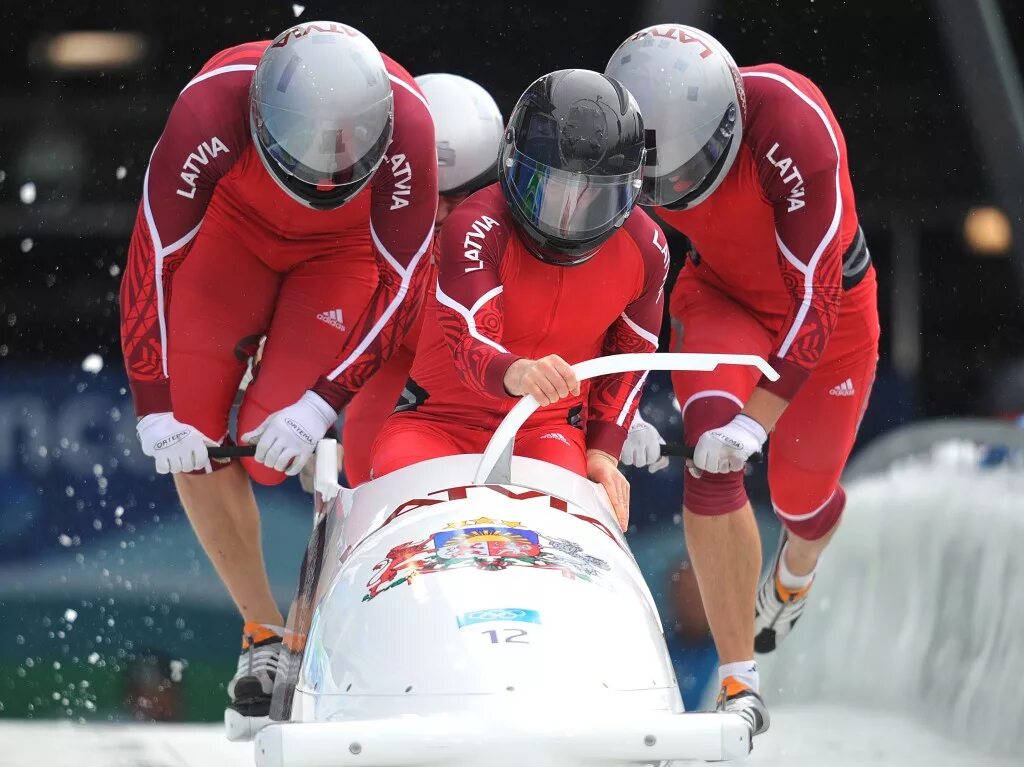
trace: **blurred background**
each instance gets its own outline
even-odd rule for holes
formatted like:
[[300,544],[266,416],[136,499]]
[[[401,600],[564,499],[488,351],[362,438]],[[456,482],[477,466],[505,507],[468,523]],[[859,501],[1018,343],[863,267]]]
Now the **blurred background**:
[[[491,92],[506,114],[532,78],[564,66],[600,69],[626,35],[653,22],[678,21],[705,28],[721,40],[741,65],[776,61],[806,74],[822,88],[845,134],[861,222],[879,275],[882,325],[881,365],[859,445],[910,423],[968,415],[1012,422],[1024,412],[1024,95],[1018,63],[1024,50],[1024,5],[1014,0],[697,0],[673,2],[528,2],[497,6],[475,2],[307,3],[268,2],[74,3],[41,0],[2,5],[3,66],[0,70],[0,641],[0,717],[102,720],[216,720],[223,710],[225,684],[234,668],[239,621],[178,506],[169,478],[153,476],[151,461],[139,453],[120,354],[117,293],[147,161],[177,93],[215,52],[238,43],[272,37],[298,20],[333,19],[356,26],[414,74],[449,72],[472,78]],[[715,662],[678,524],[683,471],[675,465],[659,475],[635,474],[631,541],[660,603],[688,705],[696,705]],[[311,519],[310,502],[295,485],[259,491],[271,579],[282,603],[291,595]],[[680,426],[667,378],[653,378],[643,411],[671,439]],[[774,550],[775,521],[762,512],[765,549]],[[761,510],[770,509],[762,479],[751,482]],[[669,240],[678,264],[687,245],[676,235]]]

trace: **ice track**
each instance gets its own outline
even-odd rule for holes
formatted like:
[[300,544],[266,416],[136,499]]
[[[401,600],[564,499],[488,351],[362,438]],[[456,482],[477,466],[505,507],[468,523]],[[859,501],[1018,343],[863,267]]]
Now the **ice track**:
[[[770,767],[1008,767],[1021,764],[1018,760],[981,757],[969,749],[906,719],[831,706],[790,706],[774,709],[772,730],[757,740],[755,750],[747,764]],[[50,722],[28,723],[0,721],[0,767],[215,767],[253,767],[252,744],[232,744],[224,740],[220,725],[98,725],[84,726]]]

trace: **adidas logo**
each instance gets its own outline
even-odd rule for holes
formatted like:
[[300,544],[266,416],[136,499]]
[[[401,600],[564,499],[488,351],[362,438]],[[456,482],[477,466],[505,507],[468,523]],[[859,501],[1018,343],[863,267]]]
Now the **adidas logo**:
[[842,397],[853,396],[855,393],[855,389],[851,379],[847,378],[846,380],[829,390],[829,395]]
[[344,324],[342,310],[340,309],[328,310],[317,315],[317,319],[318,319],[335,328],[341,331],[347,330]]
[[551,432],[545,434],[540,437],[541,440],[551,439],[559,441],[567,445],[571,446],[571,444],[567,438],[563,434],[556,432]]

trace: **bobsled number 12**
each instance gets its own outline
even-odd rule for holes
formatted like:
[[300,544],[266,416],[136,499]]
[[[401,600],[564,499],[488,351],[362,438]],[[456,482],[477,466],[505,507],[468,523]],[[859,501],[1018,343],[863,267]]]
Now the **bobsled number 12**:
[[[522,638],[528,636],[528,631],[521,629],[517,629],[508,628],[499,630],[487,630],[480,633],[489,637],[492,644],[499,644],[503,643],[516,644],[529,644],[529,640]],[[504,635],[503,641],[499,639],[499,633]]]

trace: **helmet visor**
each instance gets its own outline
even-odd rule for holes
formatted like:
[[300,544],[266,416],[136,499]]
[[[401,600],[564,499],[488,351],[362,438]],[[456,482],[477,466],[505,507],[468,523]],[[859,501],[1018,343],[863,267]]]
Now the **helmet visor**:
[[[663,206],[675,203],[701,187],[708,175],[715,170],[720,159],[728,150],[736,128],[738,111],[735,104],[730,104],[709,139],[682,165],[667,172],[658,164],[648,165],[645,171],[639,204],[647,206]],[[657,157],[660,147],[656,146],[655,152],[649,152],[648,157],[653,154]],[[657,133],[654,140],[657,146]],[[671,153],[662,150],[661,154]]]
[[596,175],[558,170],[530,158],[520,152],[511,143],[506,145],[503,160],[507,182],[506,191],[510,203],[516,206],[524,219],[530,222],[541,234],[557,240],[572,241],[585,241],[601,235],[620,224],[637,202],[641,186],[642,166],[630,173],[618,175]]
[[302,182],[322,188],[357,183],[373,172],[379,164],[391,138],[393,122],[391,104],[392,97],[389,93],[387,99],[352,119],[329,121],[263,103],[253,105],[253,118],[257,136],[265,151],[286,173]]

